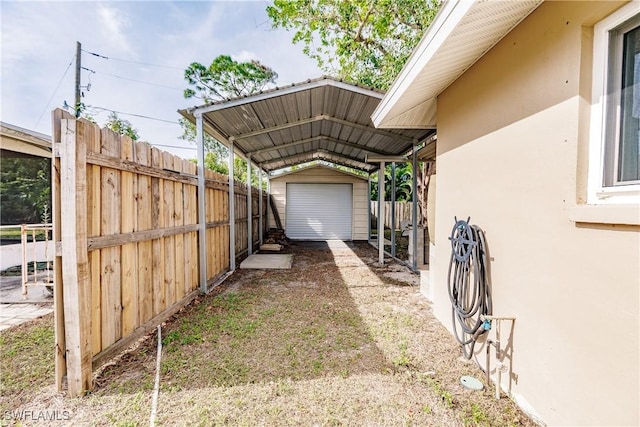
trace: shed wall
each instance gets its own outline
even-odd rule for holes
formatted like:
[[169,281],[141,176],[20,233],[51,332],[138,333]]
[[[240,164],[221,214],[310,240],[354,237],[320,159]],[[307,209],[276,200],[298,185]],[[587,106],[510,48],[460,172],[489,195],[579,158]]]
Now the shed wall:
[[[368,210],[367,205],[368,201],[367,186],[367,181],[360,178],[339,172],[326,167],[317,166],[295,172],[271,179],[271,193],[275,202],[276,207],[283,224],[286,224],[286,183],[353,183],[353,221],[352,225],[353,235],[353,240],[368,240]],[[269,219],[269,227],[276,227],[272,214]]]
[[[468,218],[485,230],[489,249],[494,316],[517,316],[513,333],[513,356],[505,361],[513,367],[513,377],[503,376],[503,387],[511,390],[519,404],[549,425],[638,425],[640,396],[639,289],[640,231],[639,227],[572,222],[567,210],[584,199],[588,137],[593,25],[620,6],[620,2],[545,2],[438,97],[436,237],[433,283],[434,314],[451,330],[451,308],[446,285],[451,246],[447,240],[456,218]],[[480,362],[484,362],[484,348],[477,347]]]

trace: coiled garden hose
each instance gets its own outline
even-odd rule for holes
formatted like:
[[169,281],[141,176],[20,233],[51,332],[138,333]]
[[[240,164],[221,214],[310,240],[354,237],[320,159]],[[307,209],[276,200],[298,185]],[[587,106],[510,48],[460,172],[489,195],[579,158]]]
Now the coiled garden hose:
[[486,248],[484,232],[477,226],[469,224],[470,217],[467,221],[455,219],[456,223],[453,228],[450,239],[452,247],[452,251],[448,274],[448,287],[449,295],[452,305],[452,321],[455,336],[461,345],[466,358],[471,359],[477,338],[491,328],[489,324],[482,321],[481,315],[492,315],[492,304],[487,272],[487,265]]

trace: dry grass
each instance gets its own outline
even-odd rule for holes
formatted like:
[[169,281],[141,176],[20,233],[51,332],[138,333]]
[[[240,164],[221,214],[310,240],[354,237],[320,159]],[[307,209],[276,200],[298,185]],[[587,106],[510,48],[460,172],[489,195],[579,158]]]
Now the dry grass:
[[[291,270],[239,270],[211,295],[200,298],[164,325],[158,422],[164,425],[352,425],[534,425],[507,399],[494,401],[490,391],[472,392],[459,385],[460,375],[483,376],[475,365],[461,362],[457,343],[431,314],[428,302],[419,294],[414,275],[396,263],[380,268],[376,263],[376,251],[367,244],[339,245],[293,244],[294,266]],[[73,416],[69,423],[75,425],[143,425],[148,423],[155,370],[156,338],[152,338],[105,370],[97,377],[94,393],[82,399],[64,399],[38,380],[30,392],[6,400],[3,393],[3,407],[67,410]]]

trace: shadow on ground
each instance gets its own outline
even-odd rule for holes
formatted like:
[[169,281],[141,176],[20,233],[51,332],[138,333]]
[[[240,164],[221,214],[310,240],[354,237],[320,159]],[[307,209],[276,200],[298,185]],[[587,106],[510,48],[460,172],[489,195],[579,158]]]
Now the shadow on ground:
[[[160,385],[156,422],[160,425],[475,425],[492,426],[533,425],[509,399],[493,400],[492,389],[476,392],[460,386],[461,375],[483,376],[475,364],[461,361],[458,343],[432,315],[429,303],[419,294],[417,276],[396,262],[377,265],[377,250],[367,243],[323,242],[294,242],[287,250],[295,255],[291,270],[238,270],[211,294],[199,298],[163,325]],[[27,378],[20,375],[6,377],[15,383],[12,390],[25,389],[14,398],[0,400],[1,407],[11,410],[48,409],[70,414],[69,425],[140,425],[149,423],[155,375],[157,339],[152,336],[96,374],[94,391],[82,399],[68,399],[50,387],[25,387]],[[21,343],[27,339],[12,333],[0,337],[22,355],[15,369],[27,372],[37,353],[30,348],[21,354]],[[41,384],[52,371],[52,358],[37,356],[45,368],[37,384]],[[34,327],[24,327],[30,338],[38,330]]]
[[[334,242],[334,249],[326,242],[299,242],[292,245],[290,251],[295,254],[291,270],[238,270],[212,295],[201,298],[167,323],[163,330],[162,388],[172,390],[263,383],[281,379],[306,380],[329,376],[346,377],[355,374],[391,372],[400,366],[385,358],[364,321],[348,287],[383,285],[379,280],[373,280],[368,264],[374,258],[356,255],[368,252],[369,245]],[[119,364],[108,367],[98,380],[96,393],[153,387],[155,344],[150,343],[140,350],[127,356]],[[358,274],[345,276],[345,270],[365,270]]]

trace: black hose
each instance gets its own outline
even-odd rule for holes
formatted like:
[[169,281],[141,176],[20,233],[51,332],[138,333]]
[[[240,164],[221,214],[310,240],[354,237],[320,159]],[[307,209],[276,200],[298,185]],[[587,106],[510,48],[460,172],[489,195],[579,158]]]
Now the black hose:
[[452,305],[452,318],[454,333],[463,350],[465,357],[471,359],[476,340],[481,335],[486,332],[481,315],[492,315],[492,304],[487,272],[486,246],[484,233],[478,226],[470,225],[467,221],[457,219],[451,234],[452,253],[448,273],[448,287],[449,295]]

